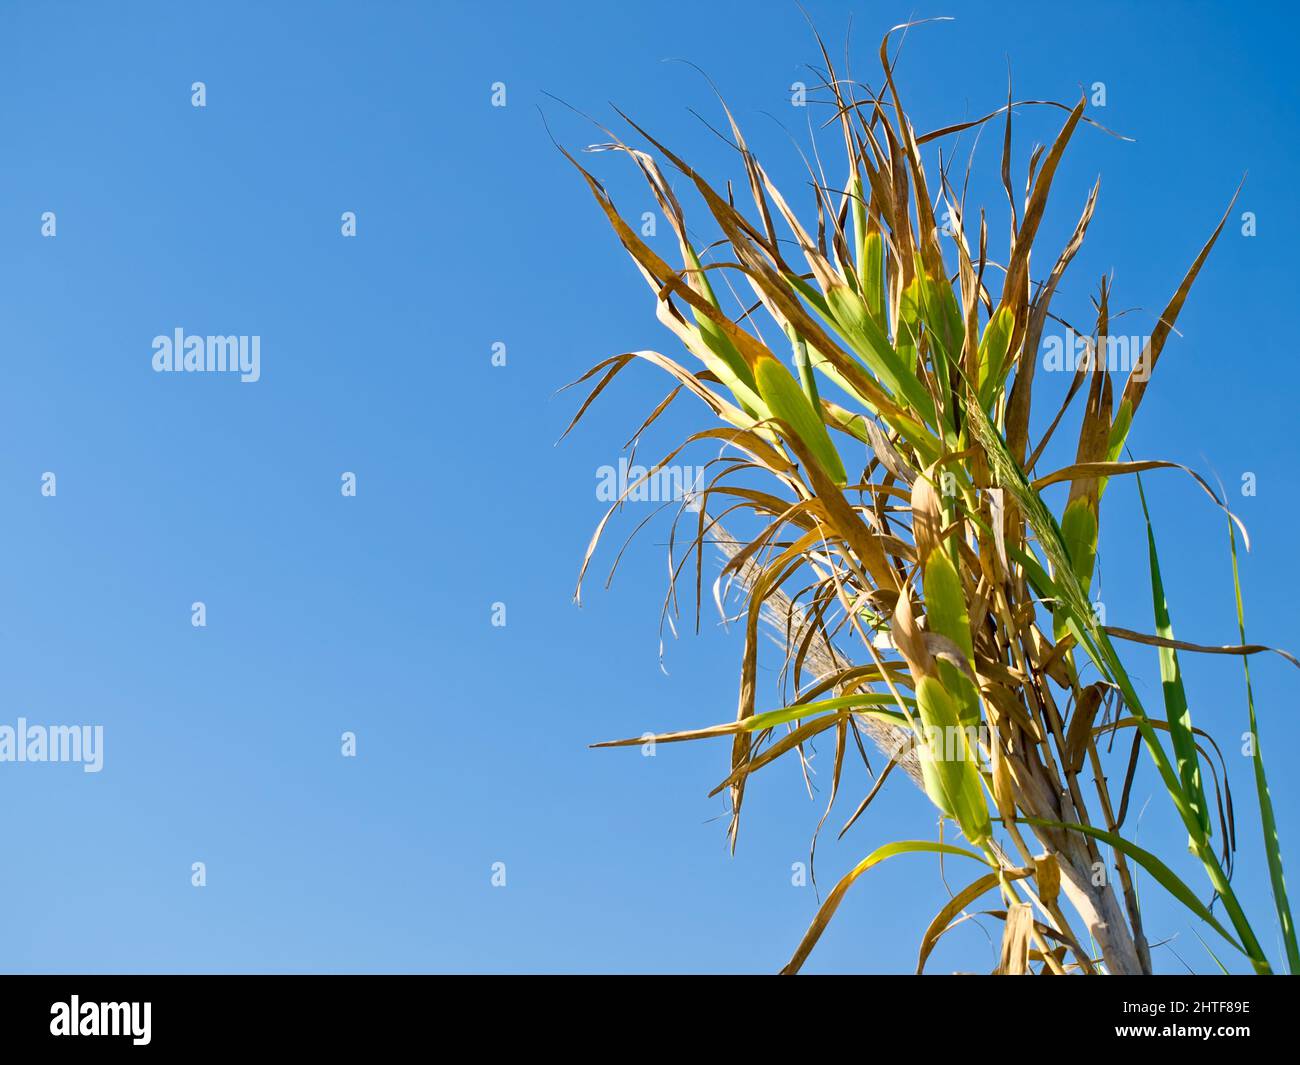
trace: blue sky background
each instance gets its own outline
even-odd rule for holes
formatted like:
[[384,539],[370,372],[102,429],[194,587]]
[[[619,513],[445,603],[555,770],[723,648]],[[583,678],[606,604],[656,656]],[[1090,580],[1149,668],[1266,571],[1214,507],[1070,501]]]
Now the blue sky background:
[[[0,969],[23,971],[775,971],[816,911],[814,889],[790,884],[822,810],[833,748],[823,744],[821,793],[809,802],[794,762],[769,767],[750,785],[737,855],[727,857],[723,801],[705,795],[725,774],[727,743],[674,745],[656,755],[585,749],[590,741],[715,723],[733,715],[741,641],[714,622],[657,652],[666,524],[652,524],[605,593],[606,550],[581,610],[569,601],[581,554],[600,512],[594,477],[668,387],[649,367],[628,372],[561,448],[552,447],[579,397],[553,391],[605,355],[646,347],[680,353],[576,175],[547,141],[538,106],[570,147],[601,138],[543,91],[608,120],[613,100],[719,178],[738,175],[734,155],[687,111],[719,118],[705,82],[673,57],[699,62],[719,84],[767,166],[808,206],[799,161],[780,125],[802,134],[788,91],[817,50],[793,3],[513,4],[4,4],[0,11],[0,481],[6,546],[0,566],[0,721],[104,725],[105,769],[0,764]],[[1249,169],[1239,211],[1258,213],[1255,239],[1231,222],[1180,320],[1131,439],[1136,456],[1171,458],[1223,476],[1255,542],[1243,569],[1251,638],[1300,649],[1295,607],[1296,442],[1289,313],[1294,303],[1295,18],[1281,6],[1178,3],[847,5],[813,0],[809,11],[838,51],[853,12],[855,72],[873,80],[879,35],[913,14],[957,17],[910,34],[899,79],[919,127],[932,128],[1000,106],[1010,57],[1018,97],[1076,100],[1082,85],[1105,81],[1108,107],[1092,114],[1136,143],[1081,129],[1062,167],[1040,246],[1055,255],[1098,172],[1104,176],[1097,217],[1059,298],[1082,322],[1100,274],[1115,270],[1114,302],[1144,334]],[[921,932],[948,896],[932,859],[910,856],[859,881],[806,970],[910,972]],[[1147,477],[1176,627],[1184,639],[1236,642],[1223,523],[1203,495],[1180,474]],[[1227,750],[1242,832],[1237,884],[1266,946],[1280,958],[1246,761],[1236,753],[1246,714],[1238,661],[1183,656],[1195,716]],[[840,844],[832,838],[869,783],[853,764],[817,855],[822,892],[878,842],[934,835],[933,809],[900,777]],[[1271,658],[1254,670],[1261,724],[1293,884],[1300,883],[1294,670]],[[1151,629],[1143,536],[1132,485],[1116,482],[1104,509],[1100,586],[1111,624]],[[261,382],[151,372],[151,339],[176,329],[262,336]],[[1146,922],[1161,970],[1214,968],[1181,912],[1144,883]],[[988,970],[996,961],[997,927],[970,922],[940,945],[930,968]],[[1143,812],[1139,836],[1202,887],[1161,797]],[[598,155],[591,162],[631,217],[654,207],[624,160]],[[647,458],[706,420],[702,408],[681,402],[641,446]],[[981,144],[972,196],[1001,218],[995,137]],[[1051,139],[1060,118],[1039,108],[1018,124],[1017,184],[1033,142]],[[1144,693],[1159,699],[1155,654],[1132,656]],[[357,211],[359,236],[341,238],[339,215]],[[358,733],[359,757],[340,757],[342,731]],[[340,497],[341,472],[358,473],[358,497]],[[492,82],[507,83],[508,107],[488,106]],[[1256,498],[1236,492],[1245,470],[1259,475]],[[207,629],[190,626],[192,601],[207,603]],[[190,886],[191,862],[207,863],[208,887]],[[42,212],[57,212],[58,237],[40,236]],[[58,474],[58,497],[41,497],[42,472]],[[193,81],[207,83],[207,108],[190,106]],[[507,603],[507,627],[489,625],[492,602]],[[508,367],[489,365],[493,342],[507,344]],[[1154,793],[1144,765],[1133,809]],[[489,885],[496,861],[507,863],[507,888]],[[615,526],[614,548],[643,514]]]

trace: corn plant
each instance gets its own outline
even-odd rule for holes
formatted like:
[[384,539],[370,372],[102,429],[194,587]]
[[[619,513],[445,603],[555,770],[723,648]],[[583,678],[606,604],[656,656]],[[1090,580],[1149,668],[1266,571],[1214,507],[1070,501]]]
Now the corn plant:
[[[1059,283],[1083,242],[1098,199],[1096,185],[1046,277],[1031,278],[1031,255],[1062,155],[1085,123],[1085,102],[1052,105],[1066,117],[1052,144],[1034,151],[1021,195],[1012,183],[1012,115],[1030,105],[1012,100],[985,116],[918,135],[902,103],[888,32],[881,44],[879,88],[840,76],[819,37],[826,127],[844,150],[838,174],[808,165],[812,224],[802,219],[759,162],[725,103],[720,104],[750,210],[621,112],[645,149],[610,132],[590,150],[622,153],[640,173],[675,235],[681,262],[668,263],[621,217],[604,185],[563,147],[654,295],[656,313],[690,358],[636,350],[603,361],[580,379],[593,385],[573,424],[624,367],[646,361],[673,377],[673,391],[651,411],[643,430],[684,393],[704,403],[711,419],[651,468],[663,467],[688,445],[718,449],[696,507],[679,510],[669,554],[673,586],[694,561],[694,602],[698,620],[705,549],[722,548],[714,596],[741,589],[744,639],[736,720],[657,737],[657,743],[729,737],[730,769],[716,791],[729,795],[732,848],[750,775],[824,734],[834,737],[833,804],[847,753],[866,736],[887,760],[848,824],[857,821],[894,768],[919,785],[940,814],[940,837],[889,842],[872,850],[828,895],[784,971],[798,971],[851,885],[876,864],[904,853],[941,853],[950,870],[968,861],[972,873],[921,936],[918,972],[942,935],[987,893],[1004,925],[999,972],[1142,974],[1153,968],[1134,881],[1140,869],[1262,974],[1272,967],[1230,881],[1234,830],[1225,808],[1226,769],[1211,738],[1192,721],[1178,655],[1203,652],[1247,657],[1266,648],[1246,644],[1237,573],[1238,528],[1223,499],[1196,473],[1163,460],[1134,460],[1125,444],[1188,292],[1228,218],[1226,213],[1182,279],[1118,392],[1105,362],[1112,301],[1109,280],[1100,281],[1088,346],[1042,436],[1030,439],[1037,356]],[[1174,638],[1146,496],[1142,496],[1156,632],[1106,626],[1091,604],[1102,498],[1111,479],[1172,468],[1184,472],[1221,510],[1228,528],[1242,644],[1212,648]],[[966,129],[996,136],[1011,227],[1005,254],[993,256],[984,211],[974,220],[944,166],[928,172],[923,157]],[[1129,790],[1143,749],[1208,881],[1195,889],[1130,837]],[[1259,814],[1288,967],[1300,966],[1246,668]],[[760,712],[757,670],[761,631],[776,636],[793,696],[782,708]],[[1142,701],[1116,646],[1140,643],[1159,661],[1164,706]],[[1073,461],[1048,473],[1038,470],[1050,440],[1076,431]],[[677,184],[702,206],[717,237],[707,241],[689,226]],[[598,526],[582,565],[584,573],[619,502]],[[1047,488],[1068,485],[1063,507],[1049,506]],[[640,745],[641,736],[597,746]]]

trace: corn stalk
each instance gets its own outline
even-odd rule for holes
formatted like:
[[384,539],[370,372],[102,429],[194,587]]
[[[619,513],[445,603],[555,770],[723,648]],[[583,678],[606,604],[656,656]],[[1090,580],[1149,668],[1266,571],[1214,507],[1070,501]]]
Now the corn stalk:
[[[1155,634],[1103,626],[1090,602],[1102,498],[1109,480],[1176,465],[1127,457],[1126,444],[1153,372],[1193,282],[1225,223],[1220,222],[1174,293],[1116,398],[1106,363],[1111,288],[1102,278],[1088,347],[1045,434],[1029,446],[1037,355],[1057,288],[1085,238],[1099,195],[1094,185],[1068,242],[1042,280],[1031,280],[1031,255],[1060,161],[1086,117],[1084,100],[1057,107],[1066,117],[1052,144],[1034,152],[1020,197],[1011,180],[1013,115],[1031,104],[1012,100],[983,117],[917,135],[895,83],[890,31],[881,43],[878,89],[840,76],[820,40],[823,103],[843,148],[843,170],[832,179],[808,167],[816,227],[807,228],[750,148],[725,103],[721,107],[753,208],[747,213],[654,136],[620,113],[647,148],[633,147],[611,131],[589,151],[620,153],[637,168],[675,234],[681,265],[670,264],[621,217],[603,183],[563,147],[655,297],[656,314],[688,354],[689,363],[649,350],[605,359],[579,380],[595,382],[573,423],[626,366],[647,361],[674,378],[674,388],[641,425],[635,439],[685,392],[705,403],[714,422],[673,447],[647,476],[693,445],[719,449],[708,481],[674,524],[666,617],[677,610],[678,583],[692,561],[698,626],[706,545],[718,543],[724,557],[714,596],[735,580],[743,590],[744,647],[735,720],[657,738],[661,742],[730,737],[730,770],[716,790],[729,795],[734,848],[749,775],[825,733],[836,738],[832,804],[849,746],[865,733],[886,756],[886,769],[844,828],[858,820],[891,770],[900,765],[969,846],[926,840],[892,842],[874,850],[831,892],[785,971],[797,971],[852,883],[880,861],[915,852],[964,856],[981,867],[923,936],[918,968],[967,906],[991,891],[1005,903],[1001,972],[1149,973],[1152,965],[1133,880],[1140,868],[1265,974],[1271,967],[1231,885],[1233,822],[1224,816],[1227,776],[1206,752],[1214,742],[1193,724],[1178,665],[1178,651],[1253,655],[1259,646],[1208,647],[1175,640],[1148,514]],[[942,165],[936,185],[926,170],[923,148],[986,125],[1001,136],[1001,174],[1011,225],[1000,265],[990,254],[985,214],[972,224]],[[1188,835],[1223,920],[1161,860],[1123,835],[1138,748],[1144,749]],[[757,664],[762,620],[777,638],[794,696],[777,710],[758,712]],[[1164,716],[1142,704],[1115,644],[1117,639],[1157,648],[1165,697]],[[1292,965],[1295,946],[1272,810],[1257,760],[1272,880]],[[1045,475],[1034,472],[1055,433],[1065,424],[1077,425],[1073,461]],[[1134,740],[1121,793],[1112,793],[1104,748],[1130,734]],[[667,173],[703,205],[717,239],[701,244]],[[620,499],[597,527],[581,568],[585,572]],[[1069,485],[1059,516],[1044,494],[1054,485]],[[1186,471],[1220,508],[1225,504],[1196,474]],[[639,736],[598,746],[640,745]]]

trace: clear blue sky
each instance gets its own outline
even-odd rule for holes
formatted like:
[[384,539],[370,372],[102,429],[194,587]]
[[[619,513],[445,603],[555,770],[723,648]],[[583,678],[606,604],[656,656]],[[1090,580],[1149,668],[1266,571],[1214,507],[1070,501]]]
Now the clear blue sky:
[[[800,132],[787,92],[817,51],[793,3],[672,3],[658,5],[386,4],[5,4],[0,14],[0,480],[6,547],[0,567],[0,723],[103,724],[106,765],[97,775],[66,765],[0,765],[0,969],[29,971],[775,971],[787,958],[817,906],[813,888],[790,885],[822,809],[832,750],[821,750],[822,792],[810,803],[793,763],[768,768],[750,786],[738,854],[726,856],[723,801],[705,796],[725,773],[726,743],[661,747],[657,757],[585,749],[589,741],[720,722],[734,713],[740,642],[712,623],[657,652],[666,525],[651,525],[605,593],[606,552],[581,610],[569,601],[580,556],[600,512],[594,478],[667,387],[649,368],[629,373],[569,441],[553,448],[576,398],[552,392],[605,354],[674,344],[654,320],[649,294],[542,128],[539,104],[571,147],[600,138],[542,92],[609,119],[613,100],[720,177],[735,161],[687,109],[717,118],[706,84],[673,57],[696,61],[719,83],[768,166],[797,185],[800,165],[776,119]],[[1258,213],[1257,238],[1229,226],[1178,325],[1131,440],[1136,455],[1184,461],[1236,485],[1254,470],[1259,495],[1234,501],[1255,538],[1244,576],[1251,638],[1297,648],[1293,343],[1296,141],[1295,16],[1281,8],[1198,3],[852,5],[812,0],[810,12],[835,43],[855,10],[856,70],[871,73],[880,33],[914,13],[958,18],[913,32],[899,73],[919,124],[930,128],[1001,104],[1009,55],[1019,97],[1076,99],[1082,84],[1107,83],[1106,122],[1136,143],[1082,130],[1063,166],[1042,247],[1061,246],[1097,173],[1104,175],[1097,218],[1061,295],[1081,321],[1099,275],[1115,270],[1116,301],[1145,332],[1248,169],[1240,209]],[[850,894],[807,971],[910,971],[921,930],[947,897],[932,860],[913,856],[873,871]],[[1223,524],[1201,494],[1177,473],[1148,477],[1178,634],[1202,642],[1236,641]],[[841,844],[832,837],[868,784],[855,766],[817,853],[822,891],[877,842],[934,833],[930,806],[899,778]],[[1294,890],[1300,890],[1299,780],[1282,766],[1300,741],[1296,671],[1273,659],[1256,667],[1257,698]],[[1151,628],[1144,551],[1133,488],[1117,485],[1107,499],[1100,585],[1112,624]],[[151,372],[151,339],[175,330],[261,336],[260,382]],[[1239,811],[1254,801],[1247,762],[1234,752],[1246,715],[1238,662],[1184,658],[1195,716],[1225,743]],[[1147,924],[1161,969],[1213,967],[1185,920],[1146,884]],[[1237,882],[1266,944],[1278,953],[1256,827],[1244,816]],[[990,969],[997,929],[970,923],[939,948],[932,969]],[[1139,839],[1160,848],[1200,888],[1160,796],[1145,811]],[[592,159],[629,215],[653,207],[623,161]],[[705,420],[684,402],[645,446],[647,455]],[[1017,159],[1052,134],[1056,118],[1039,112],[1022,122]],[[1155,656],[1134,657],[1146,694],[1159,693]],[[358,237],[340,236],[341,212],[357,212]],[[340,757],[342,731],[358,734],[357,758]],[[341,472],[358,474],[357,498],[340,496]],[[507,83],[507,108],[489,106],[494,81]],[[207,83],[207,108],[191,107],[192,82]],[[507,603],[507,627],[490,626],[492,602]],[[507,887],[491,887],[491,863],[506,862]],[[206,862],[207,887],[191,887],[192,862]],[[209,624],[192,627],[189,604],[202,600]],[[508,366],[489,365],[495,341],[507,344]],[[41,496],[43,472],[57,473],[57,497]],[[57,214],[57,237],[40,235],[45,211]],[[1144,772],[1134,808],[1153,792]]]

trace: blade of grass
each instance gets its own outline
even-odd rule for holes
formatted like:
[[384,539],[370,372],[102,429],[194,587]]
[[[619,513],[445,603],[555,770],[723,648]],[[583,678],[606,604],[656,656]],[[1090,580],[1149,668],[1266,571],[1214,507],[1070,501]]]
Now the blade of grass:
[[[1210,834],[1209,813],[1204,792],[1188,703],[1177,651],[1171,647],[1158,647],[1158,654],[1167,719],[1178,770],[1184,789],[1197,813],[1204,833]],[[1175,639],[1160,568],[1154,532],[1140,476],[1136,475],[1137,487],[1147,531],[1150,575],[1156,631],[1156,635],[1168,640]],[[1194,842],[1189,840],[1189,847],[1194,850]]]
[[[1272,801],[1267,781],[1259,740],[1248,657],[1242,658],[1245,675],[1249,726],[1252,745],[1252,757],[1266,857],[1274,900],[1284,940],[1289,970],[1292,975],[1300,974],[1300,951],[1284,878],[1280,843]],[[1244,608],[1240,583],[1238,558],[1234,524],[1229,519],[1228,524],[1236,609],[1241,643],[1245,643]]]

